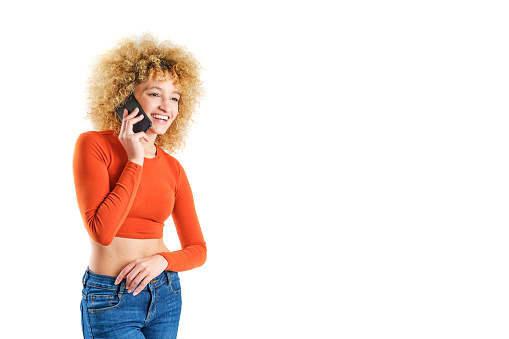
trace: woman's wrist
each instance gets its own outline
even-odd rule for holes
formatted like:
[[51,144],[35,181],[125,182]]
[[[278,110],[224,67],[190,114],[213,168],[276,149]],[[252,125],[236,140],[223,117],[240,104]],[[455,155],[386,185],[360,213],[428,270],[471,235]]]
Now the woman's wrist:
[[164,263],[165,270],[167,269],[168,265],[169,264],[167,259],[161,254],[163,253],[157,253],[156,256],[161,260],[162,266]]
[[139,159],[135,158],[130,158],[127,160],[137,164],[141,166],[143,166],[144,160],[143,158]]

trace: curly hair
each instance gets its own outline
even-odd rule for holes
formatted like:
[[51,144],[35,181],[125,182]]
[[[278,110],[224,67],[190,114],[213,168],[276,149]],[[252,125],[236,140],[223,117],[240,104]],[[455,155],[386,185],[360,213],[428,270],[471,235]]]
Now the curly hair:
[[121,120],[116,116],[115,108],[123,104],[134,92],[135,86],[147,80],[163,78],[167,81],[170,74],[181,95],[178,107],[179,113],[170,127],[164,135],[158,135],[155,142],[169,153],[173,153],[184,148],[186,137],[190,128],[196,122],[193,118],[197,113],[197,109],[205,91],[200,76],[202,68],[199,62],[185,47],[175,44],[169,40],[159,41],[150,33],[146,33],[139,38],[129,37],[119,40],[116,46],[97,58],[92,67],[91,75],[88,80],[87,118],[91,120],[92,126],[99,130],[112,130],[118,134],[121,127]]

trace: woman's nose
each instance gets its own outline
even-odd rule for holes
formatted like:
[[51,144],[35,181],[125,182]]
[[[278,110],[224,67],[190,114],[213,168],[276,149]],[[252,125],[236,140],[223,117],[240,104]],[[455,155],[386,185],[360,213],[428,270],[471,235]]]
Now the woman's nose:
[[171,101],[168,99],[163,99],[160,105],[160,109],[164,110],[166,112],[170,112],[171,108]]

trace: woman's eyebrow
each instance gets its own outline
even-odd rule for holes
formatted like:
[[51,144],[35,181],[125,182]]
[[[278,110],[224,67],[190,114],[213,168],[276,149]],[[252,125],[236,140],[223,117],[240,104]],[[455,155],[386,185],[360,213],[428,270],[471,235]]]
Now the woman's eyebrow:
[[162,88],[161,88],[157,86],[153,86],[145,89],[146,90],[157,89],[163,91]]
[[[164,91],[161,87],[157,86],[153,86],[148,88],[145,90],[157,89],[164,92]],[[171,92],[179,95],[181,95],[181,93],[177,91],[173,91],[175,92]]]

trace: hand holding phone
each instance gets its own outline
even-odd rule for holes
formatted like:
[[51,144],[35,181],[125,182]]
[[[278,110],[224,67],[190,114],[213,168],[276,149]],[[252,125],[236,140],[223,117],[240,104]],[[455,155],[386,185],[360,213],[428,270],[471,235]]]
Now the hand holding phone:
[[120,106],[116,108],[116,112],[122,122],[124,114],[124,109],[128,109],[128,114],[130,114],[137,108],[139,109],[139,113],[135,116],[143,115],[145,117],[138,122],[133,125],[133,133],[143,132],[147,132],[153,124],[147,115],[143,110],[141,106],[135,98],[133,94],[126,100],[125,104]]
[[146,143],[150,142],[146,133],[142,131],[135,133],[132,131],[135,124],[145,119],[144,115],[138,115],[140,109],[136,108],[129,115],[127,109],[124,109],[122,124],[119,134],[118,139],[124,148],[126,152],[128,160],[137,164],[143,166],[144,159],[145,153],[144,148],[141,142],[140,143],[141,139],[144,139]]

